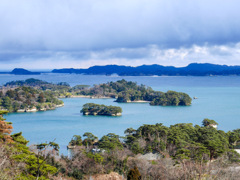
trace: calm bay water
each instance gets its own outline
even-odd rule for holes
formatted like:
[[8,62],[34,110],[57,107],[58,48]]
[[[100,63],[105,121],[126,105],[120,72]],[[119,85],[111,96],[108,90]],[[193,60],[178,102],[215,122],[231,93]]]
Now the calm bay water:
[[[81,135],[85,132],[91,132],[99,137],[110,132],[122,135],[125,129],[129,127],[137,128],[144,124],[149,124],[162,123],[167,126],[178,123],[192,123],[201,125],[201,121],[205,118],[213,119],[219,123],[219,129],[226,131],[240,128],[240,76],[234,76],[192,77],[124,77],[98,76],[89,76],[70,74],[42,74],[44,75],[31,76],[0,75],[0,85],[13,80],[23,80],[29,78],[35,78],[44,80],[55,83],[60,82],[67,82],[72,86],[79,84],[85,84],[90,85],[123,79],[130,80],[150,86],[155,90],[165,91],[170,90],[182,91],[188,93],[191,97],[195,96],[199,99],[193,100],[192,105],[187,107],[169,107],[151,106],[147,103],[116,103],[111,99],[98,99],[76,98],[63,99],[65,106],[52,111],[29,113],[12,113],[6,116],[7,120],[13,122],[14,132],[18,132],[22,131],[24,136],[31,142],[29,144],[55,140],[61,146],[61,153],[67,154],[66,146],[71,139],[73,135]],[[80,113],[82,105],[88,102],[109,105],[117,105],[123,108],[123,117],[105,117],[83,116]]]

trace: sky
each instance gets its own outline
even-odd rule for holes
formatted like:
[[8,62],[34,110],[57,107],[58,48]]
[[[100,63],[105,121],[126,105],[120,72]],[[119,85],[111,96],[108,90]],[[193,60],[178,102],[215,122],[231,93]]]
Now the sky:
[[240,13],[239,9],[240,5],[240,0],[119,0],[24,0],[0,0],[0,69],[4,69],[9,70],[14,68],[39,69],[72,68],[87,68],[91,66],[98,65],[114,64],[132,66],[136,66],[144,64],[156,64],[181,67],[193,63],[208,63],[232,65],[240,65]]

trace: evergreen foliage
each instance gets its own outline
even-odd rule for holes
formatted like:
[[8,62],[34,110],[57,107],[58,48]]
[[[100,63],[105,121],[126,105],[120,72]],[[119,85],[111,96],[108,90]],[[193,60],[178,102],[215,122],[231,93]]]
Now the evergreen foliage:
[[122,149],[123,147],[123,145],[120,140],[120,136],[113,133],[108,133],[108,134],[104,136],[100,139],[98,144],[99,148],[101,148],[107,150],[112,150],[117,149],[115,148]]
[[11,90],[7,90],[5,94],[1,91],[2,93],[2,97],[0,97],[0,109],[5,109],[9,111],[10,112],[16,112],[21,109],[24,110],[31,109],[35,107],[39,110],[44,109],[53,109],[58,105],[63,104],[63,102],[57,98],[55,94],[53,92],[49,91],[45,91],[33,88],[34,87],[21,86],[19,87],[13,89],[15,90],[9,89]]
[[205,118],[202,123],[203,126],[209,126],[214,125],[218,125],[218,123],[216,121],[208,119],[209,118]]
[[74,146],[78,146],[82,145],[82,137],[79,135],[74,135],[72,139],[69,143],[69,145]]
[[[2,157],[5,158],[0,163],[0,178],[8,179],[35,180],[35,179],[44,180],[50,179],[51,176],[57,173],[57,168],[53,166],[49,165],[44,157],[47,153],[43,154],[40,153],[36,154],[30,151],[28,147],[26,146],[28,142],[22,135],[22,133],[16,133],[12,135],[8,135],[11,133],[11,128],[12,128],[10,124],[5,122],[2,116],[8,112],[5,111],[0,111],[0,149],[4,154],[0,156],[0,161]],[[51,142],[47,144],[55,150],[58,151],[59,147],[57,143]],[[43,144],[41,149],[43,150]]]
[[102,105],[91,103],[87,103],[85,104],[84,104],[82,109],[83,110],[79,111],[85,115],[100,115],[115,116],[120,115],[121,112],[122,114],[122,109],[120,107],[116,106],[108,106]]
[[[190,123],[183,123],[172,125],[169,128],[160,123],[153,125],[149,125],[145,124],[137,129],[129,128],[125,130],[126,137],[121,137],[113,133],[109,133],[105,135],[98,141],[96,136],[88,132],[83,135],[87,137],[84,141],[83,145],[88,146],[88,147],[93,145],[98,148],[103,149],[110,151],[117,149],[122,149],[126,147],[134,153],[136,154],[141,153],[141,154],[150,153],[158,153],[164,156],[168,155],[177,160],[190,159],[196,161],[206,161],[210,160],[215,159],[230,151],[234,147],[238,144],[240,144],[240,131],[239,129],[232,131],[226,133],[211,126],[194,126]],[[202,121],[205,122],[206,118]]]
[[116,97],[116,102],[127,102],[143,100],[144,101],[150,101],[150,105],[172,106],[184,106],[191,105],[191,103],[192,99],[190,98],[188,94],[179,92],[171,91],[169,91],[165,93],[159,91],[155,91],[150,87],[140,84],[142,85],[137,85],[137,83],[131,81],[127,81],[123,79],[115,82],[111,82],[98,85],[96,85],[93,87],[89,89],[85,89],[80,92],[79,93],[83,95],[102,96],[112,97]]
[[[70,85],[64,82],[61,82],[57,84],[49,83],[48,82],[32,78],[23,81],[14,81],[6,83],[0,90],[0,108],[8,110],[10,112],[16,112],[20,110],[36,107],[39,111],[40,110],[54,109],[56,105],[62,104],[63,102],[56,98],[63,97],[68,97],[81,95],[81,96],[104,97],[116,98],[116,102],[148,101],[150,102],[150,105],[171,106],[186,106],[191,105],[191,99],[188,94],[180,92],[171,91],[165,92],[155,91],[150,87],[143,85],[137,85],[137,83],[131,81],[127,81],[123,79],[115,82],[110,82],[89,87],[88,85],[77,85],[71,88]],[[102,113],[107,114],[108,109],[105,107],[100,107],[104,109]],[[116,111],[120,111],[113,106],[110,111]],[[112,114],[116,114],[115,112]]]

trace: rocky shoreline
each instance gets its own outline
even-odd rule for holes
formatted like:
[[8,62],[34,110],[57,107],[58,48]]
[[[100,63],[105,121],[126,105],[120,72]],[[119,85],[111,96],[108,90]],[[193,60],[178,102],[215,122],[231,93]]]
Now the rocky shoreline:
[[62,96],[58,97],[61,98],[83,98],[98,99],[112,99],[112,97],[104,96],[97,96],[83,95],[71,95],[70,97]]
[[30,108],[22,109],[17,110],[17,113],[32,112],[45,111],[49,110],[53,110],[57,108],[62,107],[64,106],[64,102],[63,104],[57,105],[53,106],[55,107],[48,108],[44,108],[38,109],[35,107]]
[[112,114],[97,114],[95,111],[94,113],[84,112],[83,115],[88,116],[86,115],[100,116],[122,116],[122,113]]

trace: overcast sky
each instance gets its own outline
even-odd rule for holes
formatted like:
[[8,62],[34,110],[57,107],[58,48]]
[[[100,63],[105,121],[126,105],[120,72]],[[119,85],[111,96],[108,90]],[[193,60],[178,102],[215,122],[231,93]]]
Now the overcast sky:
[[75,68],[84,68],[95,65],[117,64],[135,66],[145,64],[158,64],[165,65],[184,66],[193,62],[204,63],[206,62],[211,63],[233,65],[240,65],[240,0],[0,0],[0,69],[11,69],[17,67],[32,69]]

